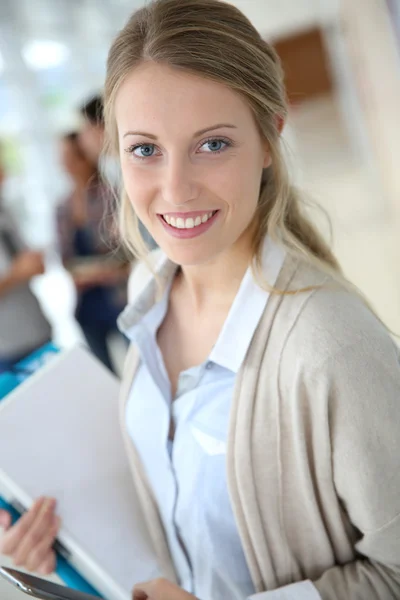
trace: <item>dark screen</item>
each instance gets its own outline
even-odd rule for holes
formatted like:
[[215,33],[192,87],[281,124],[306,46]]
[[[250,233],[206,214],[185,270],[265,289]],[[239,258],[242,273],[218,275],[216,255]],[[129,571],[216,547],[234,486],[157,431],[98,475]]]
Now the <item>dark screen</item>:
[[4,568],[0,570],[0,574],[8,581],[15,584],[19,582],[25,587],[29,588],[29,594],[40,599],[47,600],[99,600],[97,597],[52,583],[48,581],[21,572],[13,569]]

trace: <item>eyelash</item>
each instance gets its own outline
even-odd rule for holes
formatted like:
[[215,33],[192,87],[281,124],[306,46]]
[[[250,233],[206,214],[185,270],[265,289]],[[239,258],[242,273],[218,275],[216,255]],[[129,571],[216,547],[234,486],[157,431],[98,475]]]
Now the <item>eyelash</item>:
[[220,137],[210,137],[210,138],[201,143],[200,147],[213,142],[221,142],[225,144],[225,146],[223,150],[218,151],[214,152],[210,152],[210,154],[220,154],[230,147],[233,147],[234,143],[230,140],[226,138]]
[[[234,143],[230,140],[226,138],[220,137],[211,137],[200,144],[200,148],[205,145],[212,142],[221,142],[227,145],[221,150],[213,152],[208,153],[213,155],[220,154],[226,150],[226,149],[234,146]],[[154,156],[146,157],[142,157],[134,155],[134,151],[140,147],[149,146],[156,146],[150,143],[145,143],[141,143],[135,144],[126,149],[125,148],[125,152],[136,159],[141,161],[150,159],[155,157]]]

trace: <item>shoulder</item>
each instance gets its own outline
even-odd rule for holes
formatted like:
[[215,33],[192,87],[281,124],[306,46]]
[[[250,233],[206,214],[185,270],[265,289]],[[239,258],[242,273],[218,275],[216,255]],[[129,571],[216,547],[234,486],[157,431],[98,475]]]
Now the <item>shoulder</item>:
[[331,364],[345,356],[347,361],[353,362],[355,366],[366,368],[368,364],[384,357],[394,365],[398,363],[398,351],[387,329],[357,289],[322,273],[312,267],[300,265],[293,279],[300,288],[311,284],[314,288],[283,299],[276,315],[276,325],[283,333],[283,355],[288,356],[290,363],[294,360],[308,370],[317,371],[327,364]]

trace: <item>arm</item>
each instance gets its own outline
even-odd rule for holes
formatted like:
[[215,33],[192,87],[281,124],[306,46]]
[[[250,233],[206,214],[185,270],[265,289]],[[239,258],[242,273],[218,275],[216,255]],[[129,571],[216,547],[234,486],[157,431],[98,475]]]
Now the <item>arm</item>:
[[[299,359],[298,383],[293,385],[300,386],[305,414],[317,414],[313,407],[326,406],[329,418],[323,430],[330,449],[334,489],[343,511],[344,518],[352,530],[353,550],[346,562],[338,562],[313,578],[312,582],[303,582],[254,596],[252,600],[373,600],[395,600],[400,597],[400,472],[398,465],[400,450],[400,372],[398,350],[380,325],[370,322],[373,318],[360,304],[345,323],[351,334],[343,336],[341,331],[346,307],[336,300],[337,318],[329,317],[330,328],[326,337],[311,354],[312,358]],[[308,325],[299,331],[302,338],[311,336],[305,343],[305,356],[309,351],[308,343],[314,344],[320,334],[315,328],[310,334]],[[285,372],[284,381],[288,382],[282,393],[291,394],[294,374],[293,361]],[[296,336],[290,351],[304,350]]]
[[[199,600],[199,599],[180,588],[176,585],[165,579],[157,579],[149,582],[136,585],[133,594],[133,600]],[[268,592],[254,595],[247,600],[320,600],[320,596],[313,585],[308,582],[291,585],[272,592]],[[214,600],[220,600],[218,597]]]
[[73,228],[69,205],[67,200],[57,208],[55,215],[55,222],[57,245],[58,252],[64,266],[66,266],[67,262],[73,257],[73,246],[72,242],[73,238]]
[[269,592],[265,592],[253,595],[247,600],[321,600],[321,596],[313,583],[309,581],[303,581],[305,582],[300,582]]
[[18,285],[19,285],[16,280],[11,271],[4,276],[4,277],[0,279],[0,297],[5,295],[11,291]]
[[78,290],[82,290],[89,289],[94,286],[116,287],[120,284],[127,282],[131,269],[130,264],[120,264],[110,265],[106,264],[102,265],[100,264],[95,266],[86,272],[79,272],[69,271]]
[[326,572],[314,583],[323,600],[341,600],[346,597],[355,600],[394,600],[400,597],[400,473],[399,466],[400,444],[400,374],[398,350],[385,332],[382,336],[364,336],[329,360],[325,367],[327,375],[325,385],[317,374],[313,386],[327,386],[320,391],[329,395],[331,410],[331,439],[335,486],[339,497],[352,523],[360,533],[359,541],[354,545],[360,559],[346,565],[333,567]]
[[33,252],[27,251],[22,253],[14,259],[8,272],[4,277],[0,279],[0,297],[5,295],[20,285],[28,283],[31,278],[37,275],[43,274],[44,270],[44,263],[42,254],[38,252]]

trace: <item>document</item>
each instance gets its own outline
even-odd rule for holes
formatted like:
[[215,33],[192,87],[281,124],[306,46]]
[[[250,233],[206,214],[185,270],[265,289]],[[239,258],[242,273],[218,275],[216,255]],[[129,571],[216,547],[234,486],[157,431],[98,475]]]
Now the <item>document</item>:
[[77,347],[60,354],[6,397],[0,404],[0,494],[8,501],[28,508],[38,496],[54,496],[58,502],[57,512],[62,517],[63,527],[58,539],[68,554],[69,560],[85,578],[109,600],[129,600],[135,583],[161,576],[136,495],[120,429],[118,399],[120,383],[105,367],[84,348]]

